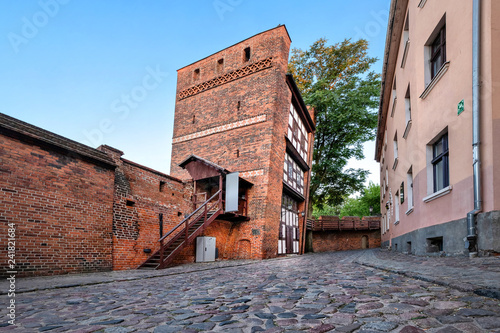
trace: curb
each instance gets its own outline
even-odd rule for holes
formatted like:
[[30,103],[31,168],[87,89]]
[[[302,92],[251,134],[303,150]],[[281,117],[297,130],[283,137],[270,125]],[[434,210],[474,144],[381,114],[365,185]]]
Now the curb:
[[480,296],[492,298],[500,300],[500,290],[495,288],[491,289],[487,289],[483,287],[479,287],[468,283],[460,283],[448,282],[435,278],[429,276],[421,275],[411,272],[394,269],[384,266],[374,264],[370,264],[354,260],[353,262],[360,265],[378,269],[401,275],[423,281],[433,283],[439,285],[448,287],[464,292],[472,292]]

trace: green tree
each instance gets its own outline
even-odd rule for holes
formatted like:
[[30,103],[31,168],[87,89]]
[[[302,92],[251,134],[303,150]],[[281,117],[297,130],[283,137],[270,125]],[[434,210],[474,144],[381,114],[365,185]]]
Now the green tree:
[[[380,214],[380,186],[371,182],[367,188],[366,187],[360,197],[354,198],[347,198],[342,205],[340,211],[340,216],[358,216],[360,217],[372,215],[376,215]],[[372,212],[370,212],[370,207],[372,208]]]
[[319,39],[306,51],[293,48],[289,68],[296,81],[306,104],[314,108],[316,122],[311,185],[310,189],[312,206],[320,208],[325,204],[333,207],[341,204],[346,195],[362,190],[368,171],[360,169],[345,169],[349,158],[364,159],[362,143],[374,139],[377,122],[376,108],[380,91],[380,76],[369,70],[370,66],[378,59],[367,56],[368,43],[364,40],[353,42],[347,40],[327,47],[327,40]]

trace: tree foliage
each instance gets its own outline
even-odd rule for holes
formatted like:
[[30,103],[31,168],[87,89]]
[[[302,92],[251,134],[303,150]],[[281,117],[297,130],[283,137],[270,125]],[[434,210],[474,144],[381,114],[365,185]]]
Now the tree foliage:
[[[347,198],[342,205],[340,211],[340,216],[358,216],[360,217],[380,214],[380,185],[376,185],[371,182],[368,187],[364,189],[364,190],[360,197],[354,198]],[[370,212],[370,207],[372,207],[372,212]]]
[[314,108],[316,122],[311,185],[310,191],[312,204],[320,208],[324,205],[336,206],[341,204],[345,196],[362,189],[368,170],[345,168],[349,158],[364,159],[362,143],[374,139],[377,122],[376,110],[380,89],[380,76],[369,70],[370,66],[378,59],[367,56],[368,43],[364,40],[353,42],[347,40],[329,47],[326,39],[319,39],[307,51],[293,49],[288,69],[293,75],[306,104]]
[[[345,196],[342,204],[335,206],[324,205],[320,208],[314,205],[312,216],[315,218],[319,218],[319,216],[355,216],[364,217],[362,216],[376,215],[380,215],[380,185],[370,182],[369,186],[362,191],[361,195],[354,198],[352,197]],[[372,211],[370,213],[370,207],[372,207]]]

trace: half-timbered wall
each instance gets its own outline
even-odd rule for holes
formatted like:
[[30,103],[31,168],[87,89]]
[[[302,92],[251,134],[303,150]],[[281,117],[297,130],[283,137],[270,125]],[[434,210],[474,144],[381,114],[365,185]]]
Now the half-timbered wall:
[[308,134],[305,127],[296,110],[292,103],[290,106],[289,120],[288,127],[288,137],[291,142],[296,150],[297,150],[304,161],[307,161],[308,145]]
[[304,172],[291,156],[287,153],[285,157],[284,168],[283,181],[289,186],[296,191],[301,195],[304,196]]
[[281,218],[280,229],[278,245],[278,254],[284,254],[299,253],[299,242],[300,238],[299,229],[299,219],[298,204],[296,200],[285,194],[284,193],[282,199]]

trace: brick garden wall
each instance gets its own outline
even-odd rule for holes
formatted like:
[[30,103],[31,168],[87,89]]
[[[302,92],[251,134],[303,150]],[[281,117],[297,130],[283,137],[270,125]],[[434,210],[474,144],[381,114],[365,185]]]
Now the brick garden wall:
[[9,223],[15,223],[16,229],[15,254],[16,268],[18,276],[49,275],[112,270],[112,219],[114,170],[112,166],[89,160],[78,155],[31,138],[25,138],[19,134],[16,138],[0,134],[0,235],[0,257],[5,259],[0,262],[2,274],[7,270],[7,228]]
[[[113,209],[113,270],[135,269],[159,248],[160,228],[160,214],[163,214],[163,234],[165,234],[183,220],[184,215],[192,212],[191,196],[192,192],[192,185],[122,158],[123,152],[108,146],[102,146],[98,148],[111,156],[117,165],[115,177],[115,187]],[[152,253],[145,253],[144,249],[150,249]]]
[[364,231],[314,231],[312,236],[313,242],[313,252],[341,251],[362,249],[362,237],[366,236],[368,239],[368,248],[379,248],[381,244],[381,239],[380,230],[373,230],[369,231]]
[[[340,219],[335,216],[323,216],[316,221],[312,231],[307,231],[311,234],[312,242],[312,251],[317,252],[338,251],[355,250],[362,249],[364,245],[367,248],[379,248],[381,244],[380,217],[370,216],[361,218],[361,220],[357,217],[347,217]],[[368,230],[368,224],[377,229]],[[340,227],[346,230],[333,230]],[[366,229],[364,230],[353,230],[356,229]]]

